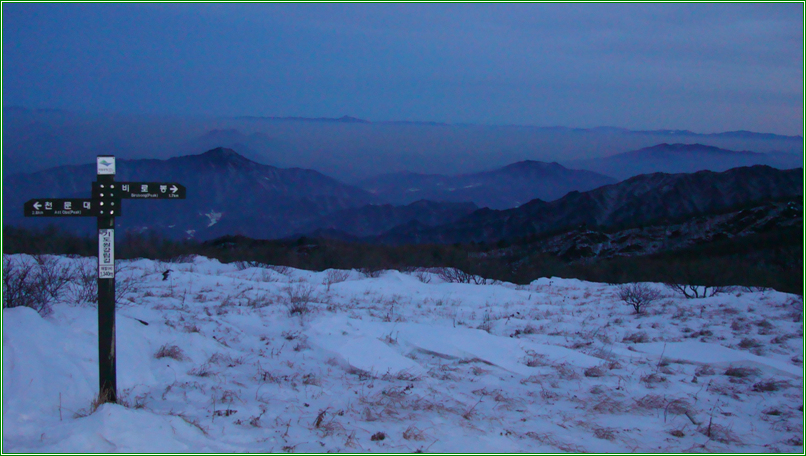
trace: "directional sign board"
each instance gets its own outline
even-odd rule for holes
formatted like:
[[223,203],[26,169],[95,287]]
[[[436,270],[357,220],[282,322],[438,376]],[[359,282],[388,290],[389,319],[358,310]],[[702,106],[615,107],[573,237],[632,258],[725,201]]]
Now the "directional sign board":
[[114,279],[115,275],[114,250],[114,229],[98,229],[99,241],[99,253],[98,257],[99,261],[98,270],[98,278],[101,279],[110,278]]
[[[39,216],[50,217],[79,216],[99,216],[99,202],[91,199],[73,198],[41,198],[27,201],[24,205],[24,215],[27,217],[35,217]],[[118,207],[115,215],[120,215],[120,208]]]
[[[176,183],[152,182],[114,182],[114,190],[117,197],[127,199],[186,199],[186,190],[183,185]],[[103,190],[98,182],[92,182],[93,195],[99,195]]]

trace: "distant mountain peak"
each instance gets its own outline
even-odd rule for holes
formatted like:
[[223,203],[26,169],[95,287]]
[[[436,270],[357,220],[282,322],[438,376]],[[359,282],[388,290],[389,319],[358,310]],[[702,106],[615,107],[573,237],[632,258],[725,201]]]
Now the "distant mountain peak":
[[223,147],[218,147],[197,155],[184,156],[187,158],[197,158],[216,165],[224,165],[229,164],[241,166],[250,166],[255,165],[258,163],[248,159],[235,151],[231,149]]
[[683,143],[676,143],[672,144],[662,143],[657,145],[648,147],[635,151],[636,153],[649,152],[699,152],[714,153],[726,155],[739,155],[744,154],[763,155],[758,153],[746,151],[735,151],[698,143],[689,144]]
[[533,160],[525,160],[513,163],[506,166],[502,169],[511,170],[517,170],[538,169],[542,170],[547,169],[559,169],[564,167],[556,162],[545,162]]

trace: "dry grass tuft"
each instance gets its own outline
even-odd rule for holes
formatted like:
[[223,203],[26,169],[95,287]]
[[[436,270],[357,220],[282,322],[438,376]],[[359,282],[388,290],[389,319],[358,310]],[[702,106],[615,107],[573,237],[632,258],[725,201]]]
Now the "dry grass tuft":
[[594,431],[594,436],[597,438],[611,441],[615,440],[616,436],[615,435],[617,431],[613,429],[609,428],[595,428]]
[[556,448],[567,453],[582,453],[586,452],[584,448],[577,445],[560,441],[550,433],[539,433],[532,431],[525,433],[525,435],[542,443]]
[[743,378],[760,375],[761,371],[759,369],[746,367],[736,367],[730,366],[723,374],[730,377]]
[[643,343],[647,343],[651,341],[646,332],[640,331],[632,334],[624,338],[623,342]]
[[664,383],[669,380],[665,377],[657,373],[651,373],[640,378],[640,381],[644,383],[647,388],[654,388],[658,384]]
[[715,371],[709,364],[705,364],[698,367],[695,371],[695,375],[700,376],[706,376],[715,375]]
[[606,373],[608,369],[602,365],[594,366],[589,368],[584,371],[584,375],[587,377],[603,377]]
[[771,379],[755,383],[752,387],[752,391],[757,392],[773,392],[790,386],[789,382],[785,381],[778,381]]
[[166,344],[161,346],[155,354],[154,357],[158,359],[167,358],[171,358],[180,361],[187,359],[180,347],[174,345],[170,345]]
[[590,408],[594,411],[604,414],[614,414],[624,412],[627,408],[623,403],[615,400],[609,396],[605,395],[600,399]]
[[639,399],[634,402],[636,402],[635,407],[650,410],[661,409],[665,407],[668,401],[662,396],[653,394],[648,394]]
[[407,440],[422,441],[426,441],[427,437],[423,431],[412,425],[403,432],[403,438]]
[[715,441],[727,444],[741,444],[741,441],[735,433],[733,433],[731,429],[714,423],[709,423],[709,424],[698,427],[697,431]]
[[757,340],[752,338],[743,338],[738,345],[740,348],[744,349],[748,349],[755,348],[763,346],[763,344]]

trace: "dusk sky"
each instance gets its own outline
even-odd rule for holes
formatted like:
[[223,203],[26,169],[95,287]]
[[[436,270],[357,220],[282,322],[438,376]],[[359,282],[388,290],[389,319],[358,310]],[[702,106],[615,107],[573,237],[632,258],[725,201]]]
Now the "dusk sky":
[[286,4],[41,4],[3,3],[3,106],[143,114],[337,117],[348,115],[375,121],[404,120],[581,127],[616,126],[634,129],[686,129],[706,133],[741,129],[801,136],[803,125],[803,2],[780,4]]

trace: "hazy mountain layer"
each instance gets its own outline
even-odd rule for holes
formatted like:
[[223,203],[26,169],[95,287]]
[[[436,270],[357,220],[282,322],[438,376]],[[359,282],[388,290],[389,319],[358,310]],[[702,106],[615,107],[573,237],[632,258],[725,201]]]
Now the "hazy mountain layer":
[[561,197],[573,190],[585,191],[615,182],[615,179],[594,172],[568,169],[556,163],[547,163],[529,160],[512,164],[496,170],[473,174],[457,175],[431,175],[406,172],[382,175],[359,182],[358,186],[384,200],[394,204],[405,204],[421,199],[436,201],[472,202],[481,207],[496,209],[504,209],[516,207],[536,198],[550,201]]
[[676,173],[690,173],[703,170],[722,171],[741,166],[766,165],[781,169],[791,169],[803,166],[803,155],[778,152],[763,153],[728,150],[702,144],[663,144],[601,158],[567,161],[567,166],[581,169],[585,169],[613,176],[621,180],[637,175],[657,172]]
[[[290,119],[193,117],[74,113],[63,111],[3,108],[3,175],[34,172],[58,166],[93,162],[98,154],[115,154],[119,159],[166,158],[222,147],[230,148],[255,161],[283,168],[294,167],[313,169],[343,181],[352,183],[378,175],[406,171],[424,174],[456,175],[482,172],[526,160],[557,162],[575,170],[581,167],[568,164],[571,160],[604,157],[665,143],[697,143],[733,150],[748,150],[763,153],[776,151],[793,153],[802,158],[803,138],[750,132],[732,132],[706,135],[676,130],[637,131],[615,128],[597,128],[587,129],[560,127],[470,125],[447,125],[434,122],[362,122],[349,119]],[[617,177],[609,173],[591,169],[606,175]]]

